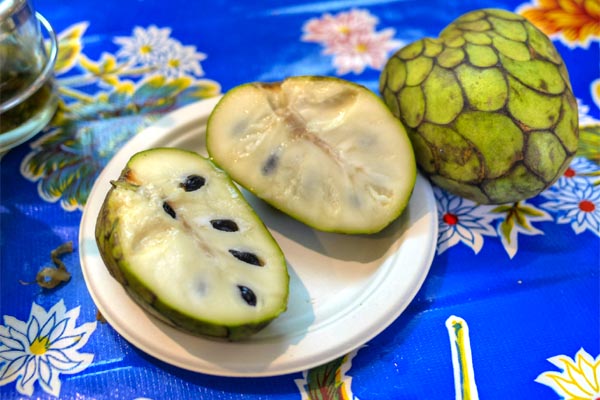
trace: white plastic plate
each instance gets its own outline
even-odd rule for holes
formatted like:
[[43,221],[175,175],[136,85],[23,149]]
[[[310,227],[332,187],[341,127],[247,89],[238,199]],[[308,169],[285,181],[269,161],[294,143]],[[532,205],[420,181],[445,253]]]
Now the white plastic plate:
[[91,192],[82,217],[79,241],[80,258],[87,287],[98,309],[115,330],[136,347],[163,361],[188,370],[221,376],[254,377],[280,375],[309,369],[339,357],[366,343],[392,323],[406,308],[422,285],[431,264],[435,249],[437,234],[437,213],[432,188],[423,176],[418,176],[409,205],[401,217],[382,232],[374,235],[342,235],[317,231],[273,209],[247,192],[243,192],[278,242],[287,258],[290,276],[290,289],[288,309],[262,331],[243,342],[228,342],[186,334],[150,316],[131,299],[117,281],[112,278],[102,261],[95,240],[94,232],[97,215],[110,186],[110,180],[116,179],[131,156],[140,151],[155,147],[177,147],[195,151],[206,156],[204,137],[207,120],[219,97],[188,105],[166,116],[138,134],[119,151],[101,173]]

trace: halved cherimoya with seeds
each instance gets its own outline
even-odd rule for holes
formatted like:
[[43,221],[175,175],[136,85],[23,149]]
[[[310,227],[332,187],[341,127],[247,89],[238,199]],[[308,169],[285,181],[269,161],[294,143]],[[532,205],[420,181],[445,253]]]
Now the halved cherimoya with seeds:
[[318,230],[346,233],[375,233],[387,226],[402,213],[409,201],[416,179],[416,165],[412,147],[404,128],[380,99],[367,88],[341,79],[330,77],[299,76],[288,78],[278,83],[249,83],[234,88],[227,92],[212,112],[207,125],[207,148],[211,159],[238,183],[278,209]]
[[111,273],[126,289],[132,298],[152,314],[182,330],[196,334],[239,340],[251,335],[264,327],[287,308],[289,278],[285,259],[280,248],[262,222],[227,175],[208,160],[195,153],[171,148],[158,148],[137,153],[129,161],[117,180],[113,182],[97,218],[95,235],[102,259]]

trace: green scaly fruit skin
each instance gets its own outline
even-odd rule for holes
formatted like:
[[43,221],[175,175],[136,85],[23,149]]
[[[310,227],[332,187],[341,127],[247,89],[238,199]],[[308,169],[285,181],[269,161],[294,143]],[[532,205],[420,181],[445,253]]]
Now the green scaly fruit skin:
[[493,204],[514,202],[532,197],[549,187],[564,173],[577,150],[579,136],[577,106],[564,62],[548,37],[520,15],[500,9],[483,9],[464,14],[443,30],[438,39],[424,38],[401,49],[389,59],[380,77],[380,92],[387,105],[406,127],[414,148],[418,166],[437,185],[453,193],[480,203]]
[[149,313],[160,320],[190,334],[225,339],[229,341],[237,341],[245,339],[266,327],[275,317],[254,323],[235,326],[226,326],[208,321],[202,321],[182,313],[163,302],[138,279],[134,274],[130,273],[130,269],[122,254],[118,232],[119,217],[116,211],[118,207],[114,203],[114,197],[110,195],[118,187],[137,191],[137,186],[128,182],[127,177],[130,168],[126,167],[117,181],[111,181],[112,187],[107,194],[98,215],[95,230],[95,236],[101,257],[111,275],[121,284],[136,303]]

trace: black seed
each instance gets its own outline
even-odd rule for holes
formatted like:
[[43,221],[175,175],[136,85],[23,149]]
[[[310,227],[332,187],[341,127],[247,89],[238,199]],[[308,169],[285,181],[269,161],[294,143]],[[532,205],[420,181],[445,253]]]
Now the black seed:
[[238,288],[240,291],[241,297],[245,300],[248,305],[252,306],[256,306],[257,302],[257,299],[255,293],[249,288],[245,286],[239,285],[238,284]]
[[238,226],[234,221],[226,219],[215,219],[217,220],[212,220],[210,221],[214,229],[227,232],[235,232],[239,230]]
[[229,252],[235,257],[240,260],[249,264],[250,264],[258,266],[263,266],[264,264],[255,254],[248,252],[241,251],[230,249]]
[[163,202],[163,210],[173,218],[175,219],[176,218],[176,214],[172,207],[166,202]]
[[263,163],[262,170],[262,174],[264,175],[268,175],[274,171],[278,165],[279,157],[277,154],[274,153],[269,156],[264,164]]
[[186,179],[186,181],[179,185],[187,192],[189,192],[194,191],[199,189],[205,184],[205,180],[206,179],[201,176],[197,175],[189,175]]

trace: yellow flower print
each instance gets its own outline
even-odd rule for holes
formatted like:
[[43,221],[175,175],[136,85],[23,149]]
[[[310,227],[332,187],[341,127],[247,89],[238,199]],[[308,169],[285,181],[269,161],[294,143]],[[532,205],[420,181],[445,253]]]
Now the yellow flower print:
[[600,108],[600,78],[594,80],[590,86],[590,89],[593,100],[597,107]]
[[598,40],[600,36],[600,3],[596,0],[533,0],[532,3],[524,4],[517,11],[549,36],[561,39],[567,46],[572,47],[580,46],[586,48],[592,40]]
[[552,371],[545,372],[539,375],[535,381],[551,387],[561,396],[568,400],[594,400],[600,398],[600,356],[594,358],[583,349],[579,349],[574,359],[564,355],[555,356],[547,360],[562,370],[562,372]]

